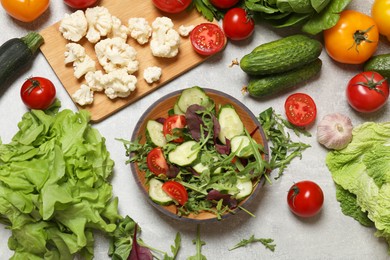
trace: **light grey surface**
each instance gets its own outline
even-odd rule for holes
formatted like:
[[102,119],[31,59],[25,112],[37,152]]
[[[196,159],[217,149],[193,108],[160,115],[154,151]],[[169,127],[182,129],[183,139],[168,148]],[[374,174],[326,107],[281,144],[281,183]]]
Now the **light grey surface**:
[[[283,177],[266,186],[258,195],[248,209],[256,215],[255,219],[242,212],[219,223],[201,224],[201,239],[206,242],[201,251],[209,259],[363,259],[389,259],[386,242],[374,236],[374,229],[364,227],[351,218],[343,215],[335,196],[335,188],[329,172],[325,165],[326,150],[315,141],[315,126],[309,130],[314,137],[300,139],[313,146],[305,151],[301,160],[297,159],[287,168]],[[257,24],[254,36],[251,40],[234,43],[229,42],[225,51],[209,60],[135,103],[122,110],[95,126],[107,140],[107,146],[115,163],[114,176],[112,182],[115,195],[119,197],[119,206],[121,214],[131,216],[142,228],[141,236],[147,244],[168,252],[177,232],[182,234],[182,247],[178,259],[184,259],[195,254],[195,246],[192,242],[196,235],[196,225],[172,220],[162,215],[147,203],[140,190],[136,185],[130,171],[130,166],[125,164],[126,159],[123,145],[114,138],[129,139],[133,131],[135,124],[147,107],[162,96],[176,90],[196,85],[223,91],[239,99],[256,115],[272,105],[278,113],[283,114],[284,99],[290,94],[297,91],[304,92],[312,96],[318,107],[317,122],[328,113],[340,112],[350,116],[354,125],[358,125],[366,121],[384,122],[389,120],[390,104],[379,112],[371,115],[363,115],[355,112],[348,106],[345,96],[345,87],[350,78],[361,70],[361,66],[351,66],[334,63],[324,50],[320,57],[324,62],[320,77],[299,88],[266,100],[258,101],[242,95],[241,89],[247,82],[247,78],[239,67],[229,67],[232,60],[241,57],[258,45],[292,33],[287,30],[274,30],[267,25]],[[8,143],[17,130],[17,124],[27,110],[19,98],[20,86],[28,76],[42,76],[50,78],[57,87],[58,97],[62,103],[62,108],[77,109],[42,54],[39,53],[30,68],[23,71],[7,90],[1,90],[0,103],[0,116],[1,120],[0,133],[3,143]],[[286,201],[286,194],[292,184],[303,179],[313,180],[322,187],[325,197],[324,207],[319,215],[311,219],[300,219],[290,213]],[[38,31],[60,20],[65,12],[72,12],[60,1],[51,1],[50,10],[33,23],[25,24],[12,19],[0,7],[1,44],[10,38],[24,36],[27,31],[34,30]],[[253,244],[245,248],[229,251],[227,250],[243,238],[248,238],[253,234],[257,237],[274,239],[277,246],[275,252],[268,251],[261,244]],[[0,259],[7,259],[13,254],[6,245],[10,232],[0,225]],[[96,235],[95,259],[107,259],[108,242],[104,237]],[[369,14],[373,0],[356,0],[348,7]],[[390,44],[382,39],[377,53],[389,53]]]

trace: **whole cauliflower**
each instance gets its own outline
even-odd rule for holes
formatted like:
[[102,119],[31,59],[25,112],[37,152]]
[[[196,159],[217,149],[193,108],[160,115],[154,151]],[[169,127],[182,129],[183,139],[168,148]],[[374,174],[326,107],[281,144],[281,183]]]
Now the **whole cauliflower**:
[[115,16],[112,16],[112,27],[111,32],[107,35],[109,38],[113,38],[118,37],[126,41],[129,33],[129,30],[127,26],[123,25],[120,19]]
[[103,77],[103,81],[105,89],[105,93],[110,99],[114,99],[118,97],[126,97],[130,95],[133,90],[135,90],[137,82],[137,78],[133,75],[128,74],[125,69],[121,69],[113,71],[107,74]]
[[136,72],[139,68],[139,62],[136,58],[137,52],[133,47],[129,45],[120,38],[116,37],[114,38],[109,38],[99,41],[95,46],[95,52],[97,56],[99,62],[107,73],[112,72],[119,69],[125,69],[130,74]]
[[90,87],[84,84],[82,84],[78,90],[71,96],[74,102],[75,102],[81,106],[86,106],[84,105],[92,104],[94,99],[94,93],[90,88]]
[[65,45],[65,54],[64,52],[65,60],[65,64],[71,63],[76,61],[78,60],[82,61],[85,57],[86,56],[86,52],[84,47],[77,43],[69,43]]
[[81,60],[77,60],[73,62],[74,74],[74,76],[78,79],[79,79],[84,75],[89,72],[94,71],[96,71],[96,64],[94,60],[90,57],[88,55],[84,55],[86,56]]
[[178,32],[173,29],[173,23],[171,19],[167,17],[157,17],[152,24],[152,38],[150,44],[153,56],[159,57],[172,58],[178,54],[179,50],[180,40],[180,36]]
[[68,40],[75,42],[77,42],[87,34],[88,27],[88,23],[83,11],[79,10],[75,12],[70,14],[65,14],[64,18],[62,19],[60,23],[59,30],[62,34],[63,37]]
[[134,39],[140,44],[142,45],[148,42],[150,37],[151,37],[152,32],[152,28],[151,27],[145,18],[130,18],[128,21],[128,26],[130,34],[130,36]]
[[102,36],[106,36],[111,32],[112,28],[112,16],[108,10],[107,8],[100,6],[95,6],[97,7],[88,8],[85,12],[85,16],[88,23],[88,30],[86,36],[89,42],[94,43],[98,42],[101,38]]

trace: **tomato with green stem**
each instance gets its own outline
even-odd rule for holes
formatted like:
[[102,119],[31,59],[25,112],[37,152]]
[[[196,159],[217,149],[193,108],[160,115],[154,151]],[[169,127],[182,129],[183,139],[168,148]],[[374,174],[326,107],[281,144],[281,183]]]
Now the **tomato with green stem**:
[[188,200],[188,195],[187,191],[184,186],[180,183],[176,181],[171,180],[164,183],[162,186],[163,191],[167,193],[173,200],[177,201],[180,205],[184,205]]
[[186,119],[184,115],[172,115],[167,118],[164,122],[163,127],[163,133],[166,138],[169,136],[179,136],[171,141],[174,141],[172,142],[180,143],[184,141],[184,139],[181,131],[185,128],[186,124]]
[[45,110],[53,103],[56,97],[56,89],[53,83],[49,79],[42,77],[31,77],[26,80],[23,84],[20,91],[21,98],[23,102],[28,108],[33,109]]
[[376,72],[370,71],[366,71],[357,74],[348,82],[346,92],[347,100],[351,107],[360,112],[367,113],[373,112],[378,110],[384,106],[388,99],[389,95],[389,86],[387,80],[383,76]]
[[161,147],[154,147],[148,154],[146,159],[148,168],[154,175],[158,176],[161,174],[166,175],[167,173],[169,168],[162,149]]
[[255,25],[254,19],[249,15],[245,9],[239,7],[235,7],[227,11],[223,19],[223,30],[226,36],[227,37],[232,40],[242,40],[248,38],[252,35],[254,31]]
[[310,125],[315,119],[317,114],[317,110],[316,105],[313,99],[309,95],[302,93],[294,93],[287,98],[284,105],[286,114],[288,121],[294,125],[302,127]]
[[212,23],[201,23],[192,30],[190,34],[190,40],[193,47],[196,52],[202,55],[211,55],[216,53],[220,51],[225,47],[226,41],[226,37],[224,33],[220,27],[216,24]]
[[323,205],[324,199],[324,195],[322,190],[320,186],[312,181],[306,180],[298,182],[291,186],[288,192],[287,198],[287,202],[289,207],[292,212],[298,216],[303,217],[312,217],[319,213]]

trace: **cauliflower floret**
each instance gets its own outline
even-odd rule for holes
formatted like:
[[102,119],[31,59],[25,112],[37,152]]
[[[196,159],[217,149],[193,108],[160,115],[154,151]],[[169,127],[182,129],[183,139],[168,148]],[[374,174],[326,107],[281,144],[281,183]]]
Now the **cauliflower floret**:
[[104,75],[103,80],[103,81],[105,88],[105,93],[110,99],[114,99],[118,97],[126,97],[130,95],[133,90],[135,90],[137,82],[137,78],[133,75],[128,74],[125,69],[119,69]]
[[148,42],[150,37],[151,37],[152,32],[152,28],[151,27],[145,18],[130,18],[128,21],[128,27],[130,32],[130,36],[135,39],[138,43],[142,45]]
[[104,90],[104,81],[103,83],[104,76],[103,72],[100,70],[96,70],[98,71],[91,71],[87,73],[86,73],[85,77],[87,85],[91,88],[92,91],[100,91]]
[[85,16],[88,23],[88,30],[86,36],[89,42],[94,43],[98,42],[102,36],[106,36],[111,32],[112,28],[112,16],[109,12],[107,8],[101,6],[97,6],[92,8],[88,8],[85,12]]
[[179,30],[179,32],[180,36],[185,37],[187,37],[190,33],[195,27],[196,26],[192,25],[187,26],[181,25],[178,30]]
[[128,36],[129,30],[127,26],[123,25],[120,19],[115,16],[112,16],[112,28],[111,32],[107,35],[109,38],[113,38],[117,37],[121,38],[125,41],[126,41]]
[[65,14],[64,18],[61,21],[59,28],[59,30],[64,38],[71,41],[78,42],[81,38],[85,36],[87,32],[88,26],[87,20],[85,16],[83,11],[79,10],[75,12],[70,14]]
[[79,44],[77,43],[69,43],[65,45],[65,49],[66,49],[64,54],[65,58],[65,64],[71,63],[78,60],[82,61],[85,57],[86,55],[85,48]]
[[80,87],[72,96],[73,101],[80,105],[81,106],[83,106],[94,103],[93,102],[94,94],[90,87],[84,84],[83,83]]
[[173,23],[171,19],[167,17],[157,17],[152,24],[152,30],[153,28],[152,37],[150,44],[153,56],[160,57],[170,58],[174,57],[178,54],[179,50],[180,40],[180,36],[178,32],[173,29]]
[[107,73],[115,71],[115,70],[124,68],[130,74],[131,74],[137,71],[139,67],[139,62],[136,58],[137,53],[135,49],[131,46],[126,43],[120,38],[116,37],[117,38],[109,38],[99,41],[95,46],[95,51],[99,62]]
[[86,54],[83,60],[77,60],[73,62],[74,74],[74,76],[78,79],[80,78],[88,72],[97,70],[96,69],[96,64],[94,60],[90,57],[87,55]]
[[150,84],[159,80],[161,76],[162,72],[162,70],[161,68],[156,66],[151,66],[153,67],[147,67],[144,71],[143,76],[146,82]]

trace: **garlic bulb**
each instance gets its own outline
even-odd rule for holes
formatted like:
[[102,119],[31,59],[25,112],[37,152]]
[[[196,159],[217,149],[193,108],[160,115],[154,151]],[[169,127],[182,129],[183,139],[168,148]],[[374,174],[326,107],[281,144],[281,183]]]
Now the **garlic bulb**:
[[329,114],[324,117],[319,123],[317,127],[317,141],[329,149],[339,150],[344,148],[351,142],[352,138],[352,131],[353,127],[350,118],[344,115],[337,113],[332,113],[334,114]]

